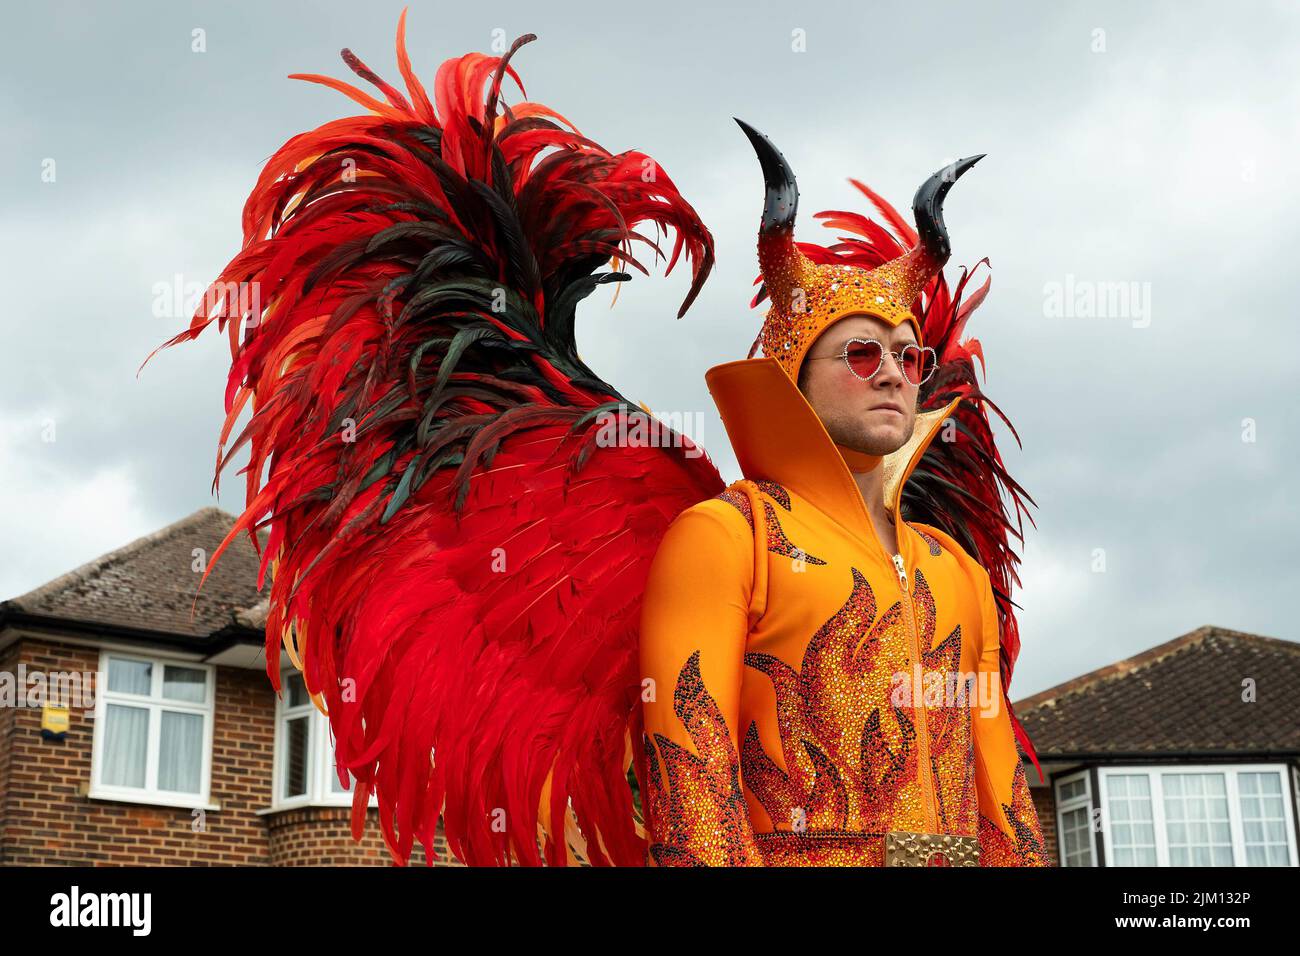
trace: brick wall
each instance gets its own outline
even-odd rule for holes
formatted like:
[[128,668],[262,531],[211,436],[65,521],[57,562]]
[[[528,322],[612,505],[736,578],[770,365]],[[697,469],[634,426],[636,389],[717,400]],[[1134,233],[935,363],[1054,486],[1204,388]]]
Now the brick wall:
[[[1045,787],[1031,787],[1030,792],[1039,820],[1044,842],[1044,846],[1050,858],[1059,866],[1060,860],[1058,853],[1054,792],[1050,784]],[[1037,772],[1031,768],[1026,772],[1036,776]]]
[[[0,863],[14,865],[389,865],[391,861],[379,831],[376,812],[372,810],[363,840],[359,844],[350,837],[348,808],[314,808],[259,815],[269,804],[272,787],[275,699],[264,672],[217,667],[211,793],[220,809],[197,814],[188,809],[89,799],[84,794],[90,782],[94,721],[77,709],[71,710],[69,731],[62,741],[44,740],[40,733],[40,708],[0,708]],[[0,669],[14,674],[22,663],[30,671],[95,673],[99,666],[98,649],[29,637],[0,652]],[[423,853],[417,849],[410,862],[424,864]]]
[[[7,833],[8,782],[17,708],[0,707],[0,864],[6,863]],[[19,651],[19,645],[13,645],[0,651],[0,672],[15,673]]]
[[[350,807],[308,807],[281,812],[269,817],[271,855],[275,866],[315,865],[333,866],[386,865],[391,864],[391,856],[383,841],[376,810],[370,810],[366,828],[361,841],[353,841],[350,832]],[[448,855],[445,838],[439,833],[435,838],[436,866],[461,866]],[[408,864],[414,866],[426,866],[425,853],[417,841]]]

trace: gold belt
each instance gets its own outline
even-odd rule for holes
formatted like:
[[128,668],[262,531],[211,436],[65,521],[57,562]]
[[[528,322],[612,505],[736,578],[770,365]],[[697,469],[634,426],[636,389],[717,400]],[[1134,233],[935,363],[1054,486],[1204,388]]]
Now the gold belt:
[[886,834],[884,866],[978,866],[979,846],[977,837],[905,831],[890,831]]

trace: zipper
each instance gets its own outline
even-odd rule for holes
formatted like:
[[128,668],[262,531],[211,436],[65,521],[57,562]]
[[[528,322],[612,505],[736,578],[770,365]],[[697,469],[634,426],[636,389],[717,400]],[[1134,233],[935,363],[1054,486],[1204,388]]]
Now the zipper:
[[[922,688],[912,687],[914,699],[921,698],[916,710],[919,717],[917,733],[918,757],[918,774],[922,787],[923,805],[929,833],[937,833],[937,821],[934,807],[933,774],[930,762],[930,744],[927,714],[923,693],[924,674],[922,669]],[[920,648],[920,636],[915,621],[904,560],[900,552],[891,557],[898,576],[904,613],[908,623],[909,641],[914,659],[919,670],[923,663]]]
[[[921,664],[920,637],[915,623],[905,564],[901,552],[903,536],[907,533],[901,515],[901,486],[898,500],[893,503],[890,510],[894,517],[894,525],[897,530],[900,552],[891,556],[877,534],[865,501],[846,466],[843,471],[855,493],[853,497],[867,533],[866,541],[883,560],[892,562],[898,575],[914,660]],[[922,782],[923,810],[931,833],[937,832],[937,813],[935,808],[933,773],[930,764],[930,745],[927,715],[923,697],[924,691],[922,686],[919,711],[918,748],[918,774]],[[944,420],[951,415],[962,400],[959,396],[947,405],[942,416],[938,416],[921,442],[912,452],[901,480],[904,485],[925,447],[932,439]]]

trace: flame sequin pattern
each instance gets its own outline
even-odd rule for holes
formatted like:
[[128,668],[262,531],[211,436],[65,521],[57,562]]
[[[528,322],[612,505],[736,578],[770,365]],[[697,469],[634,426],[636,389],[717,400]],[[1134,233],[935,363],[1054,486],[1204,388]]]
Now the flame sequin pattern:
[[1015,834],[1015,838],[1008,837],[993,821],[981,814],[978,823],[978,831],[981,847],[980,861],[982,866],[1003,867],[1054,866],[1045,849],[1039,818],[1028,789],[1025,771],[1022,762],[1017,762],[1014,767],[1012,788],[1013,804],[1002,804],[1002,808]]
[[[767,550],[771,553],[791,558],[809,565],[826,565],[826,561],[801,549],[788,538],[781,525],[778,516],[770,503],[763,501]],[[753,509],[749,499],[745,493],[734,488],[729,488],[715,497],[735,507],[745,518],[750,527],[754,529]],[[781,486],[769,481],[759,481],[754,483],[759,489],[787,511],[791,511],[791,502],[788,494]]]
[[657,864],[664,866],[733,866],[753,863],[746,807],[738,779],[738,762],[724,717],[701,679],[698,650],[683,667],[674,692],[674,712],[687,730],[698,756],[660,735],[656,735],[657,752],[663,755],[662,769],[650,740],[644,741],[650,782],[647,809],[660,837],[649,849]]
[[[775,691],[784,771],[764,752],[755,722],[749,725],[742,748],[742,776],[778,828],[791,830],[792,838],[759,841],[774,853],[785,853],[801,841],[817,854],[850,852],[878,856],[883,833],[894,828],[926,829],[922,785],[917,769],[918,700],[897,707],[891,700],[896,675],[910,667],[905,614],[900,600],[876,617],[876,597],[863,575],[853,568],[853,590],[842,608],[811,638],[798,672],[770,654],[747,653],[745,664],[769,677]],[[968,835],[975,833],[975,796],[968,706],[926,707],[927,730],[934,779],[959,781],[950,794],[936,785],[936,798],[942,831]],[[958,629],[923,658],[923,671],[957,671],[962,638]],[[934,632],[934,603],[923,575],[917,573],[913,606],[927,648]],[[852,835],[866,843],[846,850],[845,840]]]

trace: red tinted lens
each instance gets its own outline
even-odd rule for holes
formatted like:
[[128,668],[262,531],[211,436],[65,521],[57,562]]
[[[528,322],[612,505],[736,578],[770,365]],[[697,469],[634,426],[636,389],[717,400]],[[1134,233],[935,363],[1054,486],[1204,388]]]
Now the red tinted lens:
[[919,384],[925,381],[933,371],[934,361],[934,351],[928,348],[923,349],[914,345],[908,345],[901,350],[901,365],[904,376],[913,384]]
[[848,344],[846,358],[851,369],[858,377],[866,379],[874,375],[880,367],[882,352],[880,344],[873,341],[853,341]]

